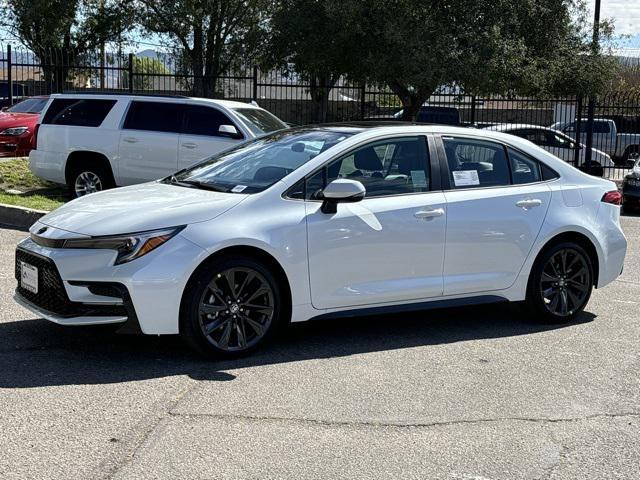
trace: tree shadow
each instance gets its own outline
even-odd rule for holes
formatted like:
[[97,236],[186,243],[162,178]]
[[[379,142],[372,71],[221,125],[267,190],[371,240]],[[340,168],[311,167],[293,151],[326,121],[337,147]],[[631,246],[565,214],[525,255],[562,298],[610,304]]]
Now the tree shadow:
[[0,323],[0,388],[26,388],[46,386],[119,383],[178,375],[186,375],[197,380],[220,381],[234,380],[235,376],[224,371],[258,366],[332,357],[475,340],[530,335],[559,328],[571,328],[594,320],[595,315],[585,312],[574,322],[568,325],[543,325],[526,320],[519,309],[509,304],[501,304],[441,310],[330,320],[293,324],[286,332],[267,347],[249,357],[237,360],[215,361],[198,359],[186,348],[178,336],[117,336],[111,327],[62,327],[43,320],[30,320]]

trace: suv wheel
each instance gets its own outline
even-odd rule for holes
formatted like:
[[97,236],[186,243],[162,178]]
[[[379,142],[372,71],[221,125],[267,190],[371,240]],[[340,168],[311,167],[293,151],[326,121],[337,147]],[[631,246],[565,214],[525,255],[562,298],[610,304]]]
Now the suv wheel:
[[575,243],[559,243],[544,251],[536,261],[532,269],[528,283],[526,303],[529,312],[533,314],[537,320],[547,323],[567,323],[574,319],[585,307],[590,297],[593,286],[593,269],[591,261],[585,250]]
[[196,274],[185,295],[181,317],[181,335],[190,346],[203,355],[219,357],[238,357],[250,353],[266,342],[281,325],[285,323],[286,310],[279,285],[272,273],[262,264],[249,257],[233,255],[215,262]]
[[70,189],[73,197],[79,197],[113,187],[114,183],[113,178],[110,171],[101,165],[90,165],[86,167],[75,168],[70,176]]

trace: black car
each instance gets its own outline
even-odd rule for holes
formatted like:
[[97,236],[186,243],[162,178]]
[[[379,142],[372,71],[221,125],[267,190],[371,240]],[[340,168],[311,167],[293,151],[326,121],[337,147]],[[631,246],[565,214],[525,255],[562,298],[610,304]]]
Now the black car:
[[623,207],[625,211],[629,211],[633,207],[640,207],[640,158],[635,163],[631,172],[625,176],[623,183]]

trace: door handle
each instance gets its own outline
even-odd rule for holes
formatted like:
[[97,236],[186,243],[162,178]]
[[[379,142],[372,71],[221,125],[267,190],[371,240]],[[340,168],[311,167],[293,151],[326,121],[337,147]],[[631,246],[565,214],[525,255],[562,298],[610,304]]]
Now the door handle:
[[414,217],[421,219],[429,219],[444,216],[445,212],[443,208],[438,208],[436,209],[425,209],[414,213]]
[[196,143],[186,142],[184,143],[182,143],[182,146],[185,148],[190,149],[194,149],[198,146],[197,145]]
[[517,205],[516,206],[525,210],[526,210],[543,205],[542,204],[542,200],[538,199],[526,199],[518,201],[515,205]]
[[124,142],[131,143],[137,143],[138,141],[138,139],[134,137],[124,137],[123,140]]

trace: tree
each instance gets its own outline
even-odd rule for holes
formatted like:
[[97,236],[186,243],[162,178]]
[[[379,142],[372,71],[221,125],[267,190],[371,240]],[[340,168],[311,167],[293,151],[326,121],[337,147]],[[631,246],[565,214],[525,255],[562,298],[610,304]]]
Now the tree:
[[64,87],[70,65],[82,54],[118,37],[128,28],[125,20],[129,15],[129,5],[127,0],[11,0],[0,13],[0,23],[22,41],[40,60],[45,80],[52,91],[59,91]]
[[[162,61],[157,58],[146,58],[134,56],[133,59],[133,90],[139,91],[153,89],[154,83],[154,76],[161,75],[170,75],[170,72]],[[123,73],[123,88],[129,88],[129,73],[128,75],[129,60],[127,60],[123,66],[128,70]]]
[[584,14],[584,5],[567,0],[458,0],[417,2],[413,0],[368,0],[361,13],[368,37],[362,44],[366,49],[362,54],[364,59],[354,69],[374,82],[387,84],[402,102],[404,119],[414,121],[420,107],[438,87],[448,85],[479,93],[537,94],[595,92],[604,85],[611,72],[609,59],[598,53],[591,52]]
[[147,31],[167,35],[173,47],[179,47],[182,51],[181,57],[187,68],[194,75],[193,90],[195,95],[208,97],[215,95],[218,79],[237,59],[249,60],[249,56],[257,50],[263,39],[265,28],[266,13],[272,2],[268,0],[179,0],[172,2],[161,0],[139,0],[138,6],[141,24]]
[[266,61],[267,65],[289,68],[309,83],[309,91],[314,107],[314,120],[321,122],[327,121],[329,95],[339,78],[347,73],[354,73],[358,68],[364,34],[360,14],[362,8],[359,2],[352,0],[282,0],[274,12],[270,25],[270,40]]

